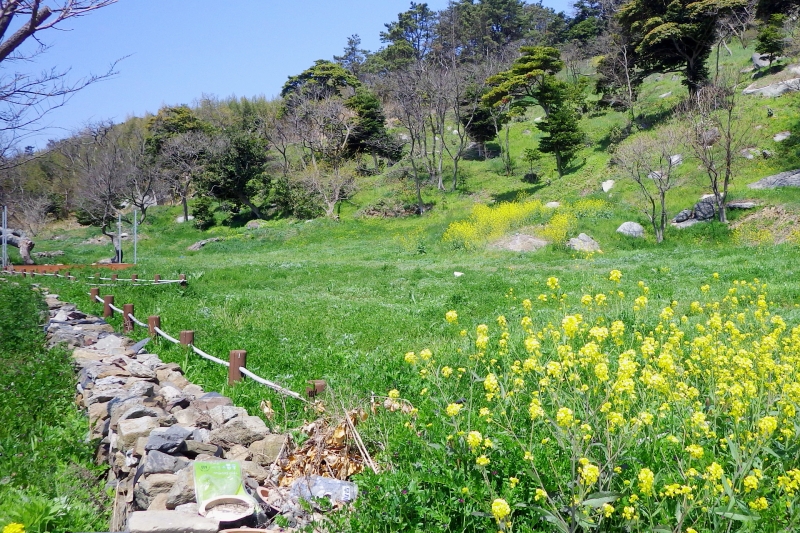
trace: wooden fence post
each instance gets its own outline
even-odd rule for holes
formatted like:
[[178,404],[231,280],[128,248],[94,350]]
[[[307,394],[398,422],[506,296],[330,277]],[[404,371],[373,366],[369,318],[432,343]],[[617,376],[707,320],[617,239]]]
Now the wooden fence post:
[[180,332],[179,339],[181,345],[187,346],[194,343],[194,330],[184,330]]
[[159,274],[155,274],[154,277],[154,282],[157,283],[161,281],[161,276]]
[[106,318],[113,316],[113,311],[110,306],[114,303],[114,295],[105,295],[103,298],[104,306],[103,313],[103,317]]
[[111,277],[111,281],[114,282],[118,281],[118,274],[114,273]]
[[93,286],[90,290],[90,298],[92,303],[96,302],[97,298],[98,295],[99,297],[99,288]]
[[154,328],[160,328],[161,324],[160,320],[160,316],[153,315],[148,317],[148,329],[150,337],[156,337],[157,333]]
[[132,274],[131,276],[131,280],[134,282],[136,282],[138,279],[138,275],[136,274]]
[[134,330],[134,323],[129,315],[134,315],[134,304],[123,304],[123,332],[130,332]]
[[241,367],[246,369],[246,359],[247,351],[243,350],[231,350],[229,353],[229,364],[230,362],[228,377],[228,384],[232,385],[242,379],[242,375],[239,369]]

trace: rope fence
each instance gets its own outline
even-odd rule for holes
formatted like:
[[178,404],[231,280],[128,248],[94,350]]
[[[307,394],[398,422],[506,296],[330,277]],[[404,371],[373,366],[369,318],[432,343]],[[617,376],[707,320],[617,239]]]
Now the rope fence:
[[[140,279],[137,274],[132,274],[130,278],[120,278],[116,273],[109,277],[102,277],[98,275],[92,276],[87,276],[85,282],[95,285],[94,281],[109,281],[114,283],[121,282],[131,282],[133,286],[137,286],[175,284],[179,284],[185,286],[187,282],[185,274],[179,275],[179,279],[162,279],[159,274],[154,275],[153,280],[145,279]],[[20,275],[26,277],[46,276],[67,279],[71,281],[84,281],[72,275],[68,272],[64,274],[52,272],[18,271],[11,269],[5,269],[0,273],[11,275]],[[111,284],[100,285],[103,286],[111,286]]]
[[[246,358],[247,352],[243,350],[231,350],[229,354],[229,360],[225,361],[209,354],[194,345],[194,331],[190,330],[181,331],[179,338],[171,336],[161,328],[160,316],[149,316],[147,323],[141,321],[134,316],[134,304],[125,304],[122,309],[114,305],[114,295],[100,296],[98,287],[92,287],[89,294],[92,301],[103,304],[103,317],[107,318],[118,312],[123,318],[123,332],[133,331],[135,325],[148,329],[151,337],[159,336],[177,345],[187,346],[193,352],[203,358],[228,368],[228,383],[231,385],[241,380],[245,376],[281,394],[305,402],[309,401],[300,394],[255,374],[246,368]],[[315,395],[325,388],[321,380],[314,380],[311,387],[305,391],[310,396]]]

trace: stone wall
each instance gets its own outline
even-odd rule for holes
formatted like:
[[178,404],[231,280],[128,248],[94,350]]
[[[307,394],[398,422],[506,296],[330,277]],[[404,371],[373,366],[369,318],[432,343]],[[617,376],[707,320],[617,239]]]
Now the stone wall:
[[[46,297],[51,316],[47,328],[48,345],[64,344],[73,349],[73,358],[77,373],[77,401],[88,413],[90,438],[98,441],[97,462],[110,464],[107,486],[115,491],[110,531],[173,533],[189,531],[217,532],[220,528],[220,523],[200,516],[195,498],[192,462],[196,460],[230,459],[240,461],[248,491],[254,493],[260,484],[276,486],[281,473],[275,462],[287,444],[287,436],[272,434],[261,418],[249,415],[245,409],[233,406],[231,399],[214,392],[207,392],[187,380],[178,364],[162,362],[158,357],[114,331],[113,327],[100,318],[85,314],[51,294]],[[291,507],[284,516],[288,522],[301,524],[301,509]],[[261,511],[261,527],[272,528]]]

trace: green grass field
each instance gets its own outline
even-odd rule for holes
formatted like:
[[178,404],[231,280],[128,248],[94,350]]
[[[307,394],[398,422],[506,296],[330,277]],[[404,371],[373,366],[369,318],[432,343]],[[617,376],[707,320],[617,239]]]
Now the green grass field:
[[[575,171],[559,179],[549,170],[550,184],[530,185],[496,172],[496,162],[470,161],[463,163],[463,187],[453,194],[426,188],[424,195],[435,207],[423,216],[398,219],[354,218],[356,211],[385,197],[407,198],[410,185],[381,176],[370,178],[343,208],[340,221],[273,220],[256,229],[220,225],[206,232],[174,223],[178,207],[157,207],[140,230],[139,263],[131,272],[143,277],[188,275],[188,286],[135,286],[121,282],[101,288],[101,294],[114,294],[117,304],[134,303],[138,318],[160,314],[163,329],[174,336],[183,329],[195,330],[195,345],[223,359],[230,349],[247,349],[249,370],[299,392],[309,379],[324,379],[347,408],[368,408],[371,395],[383,397],[394,389],[435,420],[457,389],[438,388],[439,400],[419,395],[425,377],[410,371],[403,354],[428,349],[454,366],[469,352],[457,330],[473,332],[479,324],[492,324],[527,297],[535,302],[531,317],[537,331],[559,326],[568,310],[581,309],[581,297],[607,290],[609,271],[622,271],[624,300],[602,312],[585,312],[600,324],[620,320],[645,335],[659,324],[659,311],[675,301],[681,311],[702,297],[700,287],[711,282],[709,301],[722,301],[735,281],[766,282],[771,311],[782,316],[790,329],[800,322],[800,261],[795,236],[775,245],[776,227],[768,225],[755,246],[729,226],[713,222],[682,230],[668,228],[665,242],[658,245],[639,210],[635,187],[616,174],[604,138],[627,121],[623,113],[607,112],[583,120],[592,145],[581,152]],[[522,475],[522,463],[508,452],[498,469],[469,470],[460,456],[448,455],[448,434],[463,438],[449,424],[435,422],[413,434],[394,413],[380,413],[367,419],[361,430],[368,446],[387,470],[378,476],[365,474],[356,477],[363,490],[356,512],[336,527],[358,531],[485,531],[506,523],[490,510],[492,498],[512,498],[502,479],[519,476],[516,531],[558,531],[558,527],[527,507],[540,483]],[[475,204],[512,201],[522,196],[569,205],[581,199],[604,200],[609,212],[579,217],[571,237],[584,230],[600,242],[603,253],[579,254],[556,243],[534,253],[506,252],[481,245],[471,249],[456,249],[441,239],[451,223],[468,219]],[[797,166],[796,144],[777,145],[771,135],[787,129],[800,136],[800,94],[773,99],[742,98],[742,120],[753,122],[752,146],[775,151],[774,157],[741,161],[731,194],[732,198],[755,198],[764,206],[779,206],[787,212],[782,224],[796,225],[800,194],[797,190],[751,191],[746,183]],[[226,385],[227,370],[161,340],[148,346],[165,360],[180,363],[191,381],[229,396],[255,414],[262,399],[270,400],[278,415],[270,424],[277,430],[292,430],[316,415],[301,404],[247,380],[231,388]],[[37,250],[64,250],[63,263],[89,263],[111,254],[110,246],[82,244],[93,229],[53,227],[37,239]],[[666,76],[650,79],[641,92],[640,111],[654,126],[685,94],[678,80]],[[87,298],[92,270],[84,269],[75,284],[49,278],[41,283],[87,312],[100,314],[100,306]],[[684,182],[669,198],[670,214],[691,206],[709,189],[689,159]],[[599,522],[603,531],[651,530],[676,507],[653,505],[647,518]],[[538,134],[531,121],[512,124],[512,155],[517,158]],[[785,517],[778,510],[758,522],[753,517],[732,523],[743,531],[779,531]],[[630,240],[614,232],[626,220],[640,221],[649,233],[645,240]],[[550,293],[549,277],[557,277],[566,300],[538,304],[537,296]],[[647,312],[630,312],[640,281],[649,288]],[[743,68],[751,52],[734,48],[734,56],[720,58],[725,67]],[[690,506],[694,524],[703,531],[720,525]],[[185,249],[196,240],[222,237],[196,253]],[[494,363],[467,378],[481,389],[485,373]],[[450,309],[458,311],[458,329],[444,319]],[[606,178],[618,181],[608,195],[599,189]],[[555,467],[569,469],[578,459],[567,455]],[[341,410],[326,396],[329,412]],[[727,452],[708,441],[720,458]],[[553,479],[548,492],[564,485]],[[125,244],[126,260],[132,257],[131,245]],[[514,359],[499,358],[506,369]],[[730,213],[733,222],[746,214]],[[453,474],[450,459],[460,465]],[[767,105],[776,113],[767,119]]]

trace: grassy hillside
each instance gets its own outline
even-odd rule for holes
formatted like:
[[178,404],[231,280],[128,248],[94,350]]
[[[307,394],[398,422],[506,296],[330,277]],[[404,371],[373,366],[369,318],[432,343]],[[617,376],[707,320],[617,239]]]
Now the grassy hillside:
[[[796,224],[800,195],[796,190],[752,191],[746,183],[799,166],[795,144],[773,142],[772,135],[787,129],[800,137],[799,94],[772,99],[742,97],[742,121],[752,121],[752,146],[774,152],[773,157],[739,161],[731,197],[758,199],[762,209],[780,207],[780,215],[766,220],[757,232],[731,229],[744,214],[732,213],[730,225],[704,223],[682,231],[668,229],[665,243],[624,238],[614,232],[622,221],[635,220],[648,227],[638,208],[637,190],[610,166],[609,144],[628,119],[622,112],[598,112],[583,119],[590,141],[570,174],[557,179],[552,159],[543,160],[550,183],[526,184],[519,177],[502,175],[496,161],[467,161],[460,190],[454,194],[425,189],[424,197],[435,206],[423,216],[387,219],[354,216],[382,199],[408,199],[412,185],[387,174],[367,179],[351,202],[343,204],[340,221],[273,220],[255,229],[222,225],[205,232],[174,222],[178,207],[157,207],[140,231],[138,276],[188,274],[189,286],[131,286],[121,283],[101,289],[119,303],[135,303],[137,316],[160,315],[166,332],[193,329],[197,346],[220,357],[232,349],[248,350],[248,369],[298,391],[311,379],[325,379],[347,407],[369,407],[369,397],[396,391],[419,409],[418,420],[385,411],[369,417],[361,432],[387,472],[356,477],[363,490],[358,512],[339,527],[362,531],[479,531],[506,526],[505,515],[492,511],[493,500],[513,502],[515,526],[519,531],[547,530],[541,509],[557,514],[570,497],[591,501],[581,453],[603,468],[599,485],[615,492],[612,511],[582,510],[605,530],[651,530],[663,521],[675,526],[676,501],[643,494],[632,500],[630,490],[642,468],[657,468],[657,487],[682,482],[689,463],[671,459],[696,440],[709,451],[704,460],[691,465],[701,473],[714,462],[722,464],[736,493],[697,483],[696,496],[713,510],[686,503],[684,524],[704,531],[726,526],[725,505],[737,505],[733,529],[772,531],[796,518],[796,511],[784,512],[786,492],[764,481],[761,490],[772,506],[765,510],[742,487],[754,461],[745,468],[722,437],[747,440],[766,416],[778,416],[775,405],[759,403],[738,422],[727,419],[725,364],[692,372],[690,343],[703,336],[706,321],[716,312],[747,333],[740,358],[767,357],[747,352],[772,328],[759,308],[761,299],[791,330],[800,318],[796,235],[789,229]],[[575,378],[596,395],[583,402],[567,380],[542,402],[554,421],[559,404],[585,409],[584,419],[628,455],[601,462],[599,449],[567,445],[578,425],[533,426],[526,417],[532,384],[561,375],[545,369],[545,362],[565,364],[568,344],[577,352],[589,343],[589,327],[609,327],[617,319],[626,326],[624,341],[605,347],[611,372],[618,371],[623,349],[641,351],[640,367],[659,366],[642,352],[643,339],[654,336],[662,347],[670,332],[681,331],[686,342],[677,341],[681,370],[667,378],[671,387],[692,386],[699,395],[661,396],[643,386],[638,400],[615,406],[631,424],[623,443],[597,409],[603,380],[589,372]],[[524,199],[562,202],[558,210],[535,209],[536,215],[505,227],[507,232],[557,233],[555,217],[564,214],[570,237],[584,230],[600,242],[603,253],[578,254],[556,243],[532,254],[498,250],[481,241],[470,247],[456,247],[442,238],[452,223],[469,219],[476,205]],[[150,345],[164,360],[180,362],[193,382],[229,395],[255,413],[262,399],[270,399],[277,412],[275,428],[294,428],[315,415],[249,381],[227,388],[225,370],[166,343]],[[37,239],[37,250],[65,250],[61,263],[88,263],[111,254],[109,245],[85,244],[93,230],[62,225]],[[679,81],[670,75],[650,78],[643,87],[637,112],[655,132],[685,94]],[[528,357],[518,324],[526,315],[544,345],[539,376],[520,387],[521,405],[509,394],[518,360]],[[656,413],[663,402],[674,404],[674,416],[663,415],[646,438],[659,443],[658,430],[676,435],[681,448],[634,446],[637,412]],[[709,188],[687,156],[685,182],[668,197],[671,214],[694,204]],[[99,312],[99,305],[88,302],[88,269],[78,284],[48,279],[51,289],[90,312]],[[778,479],[798,457],[794,435],[772,445],[779,460],[757,467]],[[537,137],[532,109],[526,121],[512,124],[512,155],[517,158]],[[474,466],[476,447],[464,440],[471,429],[491,436],[497,446],[481,448],[493,466]],[[719,435],[695,435],[687,423],[702,403]],[[720,57],[720,64],[738,70],[748,66],[750,51],[733,48],[734,55]],[[484,399],[488,373],[503,380],[503,403]],[[580,343],[561,328],[566,316],[581,315]],[[430,349],[434,358],[410,365],[403,354]],[[513,322],[510,349],[502,348],[502,316]],[[480,349],[480,323],[491,326],[491,349]],[[445,368],[466,368],[460,382],[444,381]],[[185,250],[193,241],[220,236],[197,253]],[[551,438],[562,443],[560,451],[531,445]],[[458,400],[468,414],[458,419],[447,407]],[[751,380],[760,391],[771,378],[761,373]],[[553,495],[535,509],[538,488]],[[618,180],[609,194],[600,190],[601,181]],[[478,413],[481,407],[492,408],[494,424]],[[444,319],[450,310],[458,312],[457,326]],[[787,429],[794,415],[780,415],[781,428]],[[763,449],[754,445],[748,449],[762,462]],[[734,381],[752,379],[744,370]],[[733,294],[742,294],[740,303],[730,303]],[[556,330],[561,340],[546,344]],[[340,406],[327,397],[329,411]],[[621,271],[620,284],[608,279]]]

